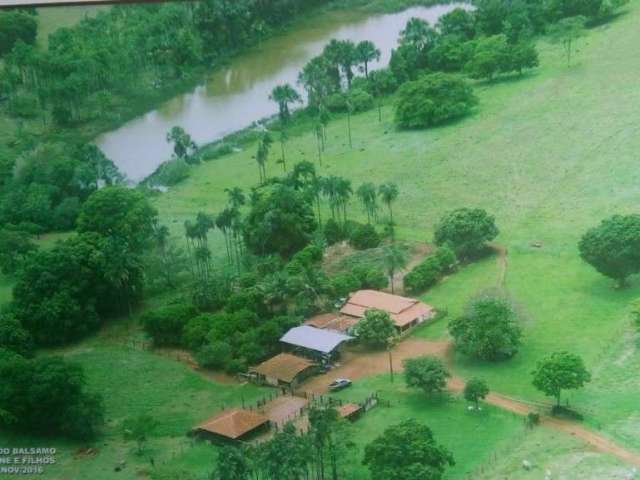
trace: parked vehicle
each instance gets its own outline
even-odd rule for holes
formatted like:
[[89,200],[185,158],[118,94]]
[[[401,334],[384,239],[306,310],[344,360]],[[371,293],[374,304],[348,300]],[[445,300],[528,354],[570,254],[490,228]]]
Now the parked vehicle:
[[329,390],[334,391],[335,391],[341,390],[352,385],[352,381],[348,379],[335,379],[329,386]]

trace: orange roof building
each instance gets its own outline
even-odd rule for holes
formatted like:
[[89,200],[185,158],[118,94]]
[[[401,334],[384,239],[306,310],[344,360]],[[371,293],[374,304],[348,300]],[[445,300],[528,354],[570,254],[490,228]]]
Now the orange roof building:
[[370,309],[377,309],[387,312],[393,320],[399,330],[403,331],[426,320],[433,318],[436,312],[434,308],[418,300],[373,290],[360,290],[350,296],[348,300],[340,311],[341,314],[352,317],[359,318],[364,317],[366,311]]
[[237,408],[233,408],[221,412],[198,425],[193,430],[194,433],[204,436],[212,440],[233,441],[239,441],[244,440],[254,434],[269,428],[269,420],[268,418],[253,411]]
[[261,382],[276,386],[287,385],[295,386],[310,375],[315,373],[317,365],[309,359],[287,353],[281,353],[250,369],[250,373],[254,373]]

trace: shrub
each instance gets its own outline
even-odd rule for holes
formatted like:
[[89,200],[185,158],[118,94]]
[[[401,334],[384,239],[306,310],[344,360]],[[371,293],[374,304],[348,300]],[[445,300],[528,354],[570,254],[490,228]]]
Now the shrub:
[[436,244],[440,246],[447,245],[455,251],[456,255],[460,258],[471,258],[479,255],[485,250],[487,241],[491,241],[497,236],[499,231],[495,224],[495,218],[482,209],[459,208],[445,215],[436,226],[434,239]]
[[449,331],[454,340],[456,348],[461,352],[467,355],[484,360],[499,360],[512,357],[516,354],[521,343],[522,331],[515,310],[507,300],[498,296],[484,295],[471,301],[464,314],[449,323]]
[[202,153],[202,157],[204,161],[214,160],[226,155],[233,153],[234,149],[232,145],[224,142],[221,142],[214,145],[205,148]]
[[390,69],[387,68],[383,69],[375,70],[369,73],[370,84],[369,91],[372,95],[388,95],[394,93],[398,88],[398,82],[393,73]]
[[395,324],[387,312],[375,309],[371,309],[366,311],[363,319],[359,321],[355,328],[355,335],[359,340],[368,345],[376,347],[382,347],[386,346],[388,341],[396,334]]
[[347,112],[347,99],[345,95],[341,93],[335,93],[326,97],[325,101],[325,105],[328,110],[335,113],[340,112]]
[[195,356],[198,363],[201,367],[223,370],[227,368],[232,359],[232,353],[231,348],[227,342],[216,342],[204,346],[198,350]]
[[211,315],[201,314],[190,319],[183,328],[182,340],[182,344],[191,349],[195,350],[201,347],[207,343],[207,337],[212,327],[213,322],[213,318]]
[[440,124],[465,115],[470,112],[471,108],[478,103],[472,89],[464,80],[457,76],[444,73],[434,73],[422,77],[417,80],[408,82],[402,85],[399,90],[396,106],[396,122],[402,128],[423,128]]
[[380,290],[385,288],[388,286],[389,278],[381,267],[371,266],[355,266],[352,271],[355,276],[360,280],[360,288]]
[[361,288],[361,282],[355,274],[351,273],[344,273],[334,276],[331,280],[331,286],[335,296],[339,298],[345,297]]
[[443,275],[449,273],[455,267],[456,261],[455,253],[449,247],[445,246],[440,248],[433,254],[428,257],[415,267],[403,278],[404,286],[407,291],[414,294],[419,293],[435,285]]
[[164,163],[160,166],[157,172],[156,177],[161,184],[167,186],[173,186],[188,178],[190,169],[188,164],[182,159],[177,158],[172,160],[171,160]]
[[177,346],[181,345],[183,335],[183,331],[189,320],[197,314],[196,308],[192,305],[187,303],[177,303],[147,311],[142,315],[141,320],[144,330],[152,339],[155,345],[160,346]]
[[303,265],[310,266],[319,262],[322,261],[324,252],[322,248],[317,245],[313,244],[309,244],[293,256],[291,262],[299,262]]
[[341,225],[334,219],[330,218],[325,222],[324,229],[324,233],[325,239],[328,245],[333,245],[345,239],[344,231]]
[[381,242],[381,238],[373,226],[369,224],[357,225],[350,233],[349,240],[350,245],[356,249],[361,250],[379,247]]
[[9,103],[9,111],[13,116],[23,118],[32,118],[37,116],[39,109],[39,103],[36,96],[29,94],[21,94],[13,97]]
[[371,94],[364,90],[356,88],[352,88],[349,92],[349,99],[351,103],[352,109],[355,112],[361,112],[366,111],[374,107],[374,100]]

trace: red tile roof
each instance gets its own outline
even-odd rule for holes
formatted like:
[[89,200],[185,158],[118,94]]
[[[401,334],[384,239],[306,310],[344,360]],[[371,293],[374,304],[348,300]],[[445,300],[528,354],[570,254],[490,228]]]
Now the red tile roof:
[[418,318],[424,317],[428,318],[434,314],[434,308],[417,300],[374,290],[360,290],[352,295],[340,311],[342,314],[360,318],[364,317],[367,310],[372,309],[377,309],[387,311],[398,327],[403,327],[410,323]]
[[252,411],[236,408],[223,411],[194,428],[200,430],[220,435],[234,440],[239,438],[244,435],[269,422],[268,418]]
[[305,358],[286,353],[282,353],[250,369],[252,371],[265,376],[282,380],[288,383],[292,382],[297,375],[306,369],[314,365],[314,363]]

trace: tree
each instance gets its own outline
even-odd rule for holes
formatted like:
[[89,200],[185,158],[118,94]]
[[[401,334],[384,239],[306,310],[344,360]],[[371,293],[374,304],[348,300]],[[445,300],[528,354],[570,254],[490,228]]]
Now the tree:
[[188,163],[198,163],[199,159],[196,154],[198,149],[196,144],[185,130],[175,125],[166,136],[167,142],[173,143],[174,153],[177,158],[183,160]]
[[457,76],[445,73],[434,73],[423,76],[417,80],[404,83],[399,90],[395,110],[396,123],[402,128],[424,128],[441,124],[468,114],[477,103],[477,99],[474,94],[472,88],[462,79]]
[[498,234],[498,229],[495,224],[495,218],[482,209],[459,208],[444,215],[436,226],[434,238],[436,244],[440,246],[448,244],[455,252],[458,258],[472,258],[481,254],[486,247],[486,242],[494,239]]
[[26,232],[15,230],[4,229],[0,231],[0,271],[7,275],[14,274],[30,253],[36,251],[37,247],[31,240],[31,235]]
[[506,35],[501,34],[488,37],[483,37],[474,42],[475,47],[471,58],[465,67],[466,72],[474,79],[486,79],[490,81],[500,72],[502,71],[507,62],[509,45],[508,47]]
[[369,223],[377,218],[377,212],[378,208],[377,199],[377,190],[375,185],[369,181],[360,185],[356,191],[356,195],[362,204],[363,208],[367,215],[367,223]]
[[370,309],[365,312],[364,318],[359,321],[355,329],[355,334],[360,341],[371,346],[378,347],[385,347],[388,343],[390,339],[396,335],[395,323],[390,317],[388,313],[384,311],[375,309]]
[[577,389],[582,387],[591,380],[591,376],[584,364],[582,358],[577,355],[564,351],[560,351],[552,354],[538,363],[536,369],[532,372],[533,378],[532,382],[535,387],[546,395],[556,399],[556,407],[560,407],[561,397],[562,390],[573,389]]
[[378,189],[378,193],[380,196],[383,203],[387,206],[389,214],[389,223],[393,231],[394,224],[392,204],[397,198],[399,194],[399,189],[397,184],[391,182],[387,182],[380,185]]
[[483,399],[489,394],[489,389],[485,381],[481,379],[477,378],[472,378],[465,383],[463,394],[465,399],[470,402],[474,402],[476,410],[479,410],[479,400]]
[[232,446],[222,446],[219,451],[216,471],[211,476],[212,480],[249,480],[251,472],[250,462],[246,452],[242,447]]
[[549,31],[552,41],[562,44],[567,58],[567,66],[571,66],[571,59],[574,46],[578,39],[584,36],[584,26],[586,20],[584,16],[578,15],[576,16],[562,19],[550,26]]
[[4,349],[12,351],[23,356],[31,356],[33,349],[33,341],[31,336],[28,331],[24,329],[20,323],[11,313],[0,313],[0,349]]
[[640,215],[633,214],[624,216],[616,215],[604,220],[597,226],[587,231],[582,237],[578,245],[581,258],[592,266],[600,273],[617,281],[618,287],[625,287],[628,276],[640,272]]
[[257,152],[255,157],[258,164],[261,184],[265,183],[267,179],[266,166],[268,159],[270,148],[273,142],[271,135],[266,131],[262,136],[258,144]]
[[40,345],[56,345],[78,338],[95,329],[101,322],[100,314],[109,310],[114,300],[114,293],[104,276],[105,257],[103,252],[105,240],[95,234],[83,234],[58,243],[52,249],[40,250],[27,257],[16,278],[16,282],[13,292],[13,311],[20,322],[33,336],[36,343]]
[[123,436],[126,441],[135,441],[137,448],[137,454],[142,455],[144,451],[144,448],[149,436],[152,435],[157,426],[156,420],[152,416],[144,414],[126,419],[123,423]]
[[363,464],[369,468],[372,480],[441,480],[447,467],[455,464],[454,459],[447,449],[437,443],[430,428],[412,419],[409,419],[385,429],[383,433],[366,446]]
[[94,232],[106,237],[118,237],[124,240],[132,251],[139,252],[148,246],[153,237],[154,227],[157,217],[157,211],[151,205],[142,192],[121,186],[109,186],[101,189],[93,193],[83,205],[77,221],[78,231],[82,233]]
[[94,437],[97,428],[103,421],[103,405],[100,397],[87,391],[85,377],[82,369],[79,365],[66,361],[63,357],[45,356],[27,360],[19,355],[0,351],[0,376],[3,380],[0,384],[0,426],[16,431],[42,435],[55,434],[84,441]]
[[297,102],[301,102],[302,100],[299,94],[290,84],[286,83],[286,84],[276,86],[272,90],[269,99],[277,103],[279,110],[279,117],[282,123],[286,124],[290,118],[290,110],[289,105]]
[[408,258],[406,251],[394,244],[384,247],[383,254],[383,261],[390,281],[392,294],[394,293],[395,275],[398,270],[402,270],[407,266]]
[[462,8],[455,8],[455,9],[439,17],[436,27],[439,31],[441,36],[454,35],[466,40],[472,40],[476,33],[475,20],[473,13]]
[[15,45],[20,42],[30,45],[34,45],[36,40],[38,24],[34,16],[17,10],[15,11],[0,12],[0,57],[12,51]]
[[306,442],[300,439],[293,424],[288,422],[281,431],[275,433],[271,440],[264,445],[264,468],[267,478],[287,480],[296,480],[303,478],[307,469],[307,465],[311,460],[312,449],[308,448]]
[[447,385],[447,379],[451,376],[440,359],[430,356],[423,356],[421,357],[407,359],[403,362],[404,368],[405,380],[408,387],[413,388],[418,388],[424,391],[429,397],[444,392]]
[[284,257],[289,257],[309,243],[317,226],[314,216],[313,209],[303,194],[290,187],[282,185],[273,185],[258,191],[252,200],[251,208],[244,223],[243,234],[247,248],[256,254],[261,255],[276,253]]
[[379,61],[381,53],[379,49],[377,48],[373,42],[366,40],[359,42],[356,46],[355,57],[356,61],[362,65],[361,69],[364,71],[366,79],[369,79],[369,63],[373,61]]
[[464,314],[449,323],[449,331],[453,338],[457,349],[467,355],[485,360],[499,360],[512,357],[516,354],[521,343],[522,331],[515,310],[507,300],[498,296],[484,294],[470,302]]

